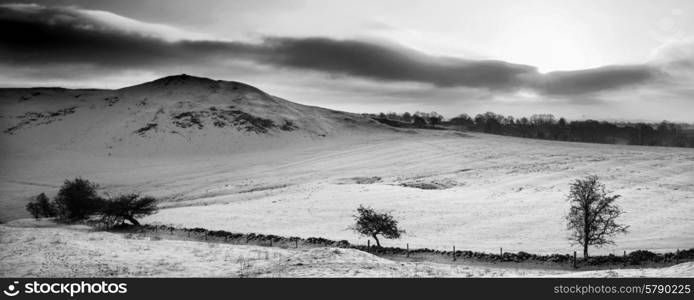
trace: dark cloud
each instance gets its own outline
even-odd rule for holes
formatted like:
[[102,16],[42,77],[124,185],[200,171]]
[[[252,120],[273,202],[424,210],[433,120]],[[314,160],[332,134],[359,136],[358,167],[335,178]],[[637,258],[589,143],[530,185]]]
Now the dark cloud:
[[267,39],[263,48],[272,55],[266,56],[267,62],[277,65],[364,77],[382,80],[426,82],[439,86],[453,86],[503,88],[509,88],[519,85],[518,75],[535,72],[535,68],[527,66],[511,64],[499,61],[476,61],[453,58],[429,56],[418,52],[400,47],[350,40],[335,40],[324,38],[309,38],[301,39],[279,38]]
[[610,66],[592,69],[573,71],[567,71],[553,72],[538,76],[534,87],[538,90],[547,94],[562,95],[567,95],[582,94],[607,90],[638,84],[645,83],[655,78],[660,74],[654,69],[645,65],[636,65],[632,66]]
[[426,83],[441,87],[468,87],[498,90],[533,89],[541,93],[557,95],[571,95],[598,92],[646,82],[657,74],[647,66],[607,67],[587,70],[541,74],[532,66],[513,64],[500,61],[485,61],[433,56],[399,46],[352,40],[337,40],[325,38],[268,38],[258,43],[219,41],[186,40],[168,41],[149,33],[123,29],[98,19],[94,14],[86,14],[75,8],[51,8],[27,5],[1,5],[0,10],[0,64],[40,68],[47,65],[67,65],[71,64],[88,65],[113,69],[164,68],[168,66],[186,66],[217,65],[225,61],[243,60],[283,68],[291,68],[360,77],[385,81],[408,81]]
[[221,54],[228,55],[250,53],[252,47],[239,43],[204,41],[184,41],[170,42],[148,34],[119,29],[70,8],[59,9],[27,6],[13,7],[0,7],[0,34],[3,38],[0,42],[0,61],[10,64],[29,65],[64,64],[68,63],[115,67],[143,67],[181,63],[198,63],[215,58]]

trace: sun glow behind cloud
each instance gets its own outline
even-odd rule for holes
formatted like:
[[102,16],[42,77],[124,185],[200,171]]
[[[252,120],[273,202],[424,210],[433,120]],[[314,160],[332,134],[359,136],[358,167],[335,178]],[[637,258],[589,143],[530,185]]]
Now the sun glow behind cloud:
[[[136,18],[92,6],[88,10],[78,6],[26,5],[25,9],[44,10],[44,14],[32,17],[20,9],[7,11],[1,17],[17,18],[35,25],[49,25],[41,19],[58,16],[75,19],[71,21],[61,20],[62,27],[51,26],[54,36],[32,40],[31,36],[5,36],[1,64],[12,71],[0,76],[6,86],[60,85],[70,87],[115,88],[173,74],[184,73],[221,79],[245,81],[275,94],[298,102],[357,112],[437,110],[449,117],[461,112],[476,113],[490,110],[505,114],[550,113],[567,117],[616,116],[622,118],[691,120],[691,77],[680,76],[690,74],[693,67],[689,24],[679,18],[688,15],[686,8],[670,16],[671,9],[664,9],[666,23],[658,22],[659,12],[650,15],[651,6],[634,1],[628,17],[621,16],[602,2],[584,5],[574,1],[556,3],[538,0],[485,3],[457,1],[436,4],[415,1],[407,5],[385,1],[353,3],[302,2],[282,9],[268,10],[259,2],[250,13],[239,6],[227,11],[230,15],[213,20],[214,31],[205,27],[210,12],[192,11],[183,27],[175,20]],[[215,2],[216,11],[225,11],[226,2]],[[646,14],[657,17],[637,23],[636,18]],[[196,14],[206,21],[192,27]],[[649,37],[652,22],[659,39]],[[9,41],[15,39],[22,44],[13,46]],[[641,107],[654,107],[659,109],[644,111]],[[648,53],[660,46],[653,56]]]
[[518,26],[513,26],[499,38],[503,41],[503,49],[498,55],[508,61],[515,62],[521,62],[535,66],[543,73],[562,70],[574,70],[592,68],[597,66],[590,58],[590,46],[580,42],[586,39],[580,37],[581,33],[566,26],[554,19],[545,17],[522,22]]

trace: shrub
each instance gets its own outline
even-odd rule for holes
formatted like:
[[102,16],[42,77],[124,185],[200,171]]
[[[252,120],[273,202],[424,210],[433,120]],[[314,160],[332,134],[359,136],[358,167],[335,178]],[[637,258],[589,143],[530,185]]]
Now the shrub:
[[158,210],[157,205],[157,200],[152,197],[141,197],[137,194],[128,194],[124,195],[121,195],[111,200],[105,201],[103,208],[101,211],[101,221],[109,227],[121,225],[126,221],[128,221],[134,225],[139,226],[140,224],[136,218],[152,214]]
[[26,207],[27,211],[36,219],[44,217],[56,217],[56,208],[54,203],[50,202],[49,198],[43,193],[41,194],[35,197],[33,201],[27,204]]
[[66,222],[71,222],[83,220],[100,211],[103,205],[103,199],[99,197],[96,191],[98,185],[82,178],[77,178],[72,181],[66,180],[60,189],[55,199],[55,203],[57,208],[57,214],[60,220]]
[[638,250],[628,254],[630,260],[634,262],[653,261],[657,258],[658,255],[652,252],[644,250]]

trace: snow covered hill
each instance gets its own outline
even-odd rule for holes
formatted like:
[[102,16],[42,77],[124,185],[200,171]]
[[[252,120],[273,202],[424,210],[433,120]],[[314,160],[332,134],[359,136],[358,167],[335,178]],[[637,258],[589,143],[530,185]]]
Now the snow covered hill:
[[390,131],[394,130],[361,115],[302,105],[269,95],[259,89],[242,83],[195,77],[183,74],[117,90],[71,90],[59,88],[0,89],[0,117],[2,152],[37,152],[49,154],[56,150],[75,151],[92,155],[154,155],[203,153],[208,154],[220,154],[258,149],[347,134]]

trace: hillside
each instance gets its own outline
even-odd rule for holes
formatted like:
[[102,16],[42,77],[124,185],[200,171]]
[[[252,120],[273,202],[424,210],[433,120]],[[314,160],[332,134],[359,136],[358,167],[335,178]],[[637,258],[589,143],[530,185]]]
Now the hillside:
[[13,152],[54,154],[56,150],[74,151],[90,155],[109,156],[200,154],[222,154],[276,146],[282,144],[364,132],[374,133],[388,131],[388,127],[356,114],[297,104],[268,94],[257,88],[238,82],[215,80],[183,75],[162,78],[151,82],[116,90],[73,90],[58,88],[0,89],[0,119],[2,154]]
[[215,157],[225,157],[224,161],[232,160],[231,155],[250,155],[259,151],[273,151],[319,144],[326,140],[349,144],[351,139],[369,136],[389,135],[400,131],[357,114],[298,104],[270,95],[255,87],[238,82],[215,80],[178,74],[142,84],[115,90],[47,88],[0,89],[0,168],[7,171],[0,173],[0,222],[27,215],[23,208],[29,198],[39,192],[50,192],[66,178],[81,176],[96,179],[105,184],[130,178],[138,185],[153,179],[188,172]]

